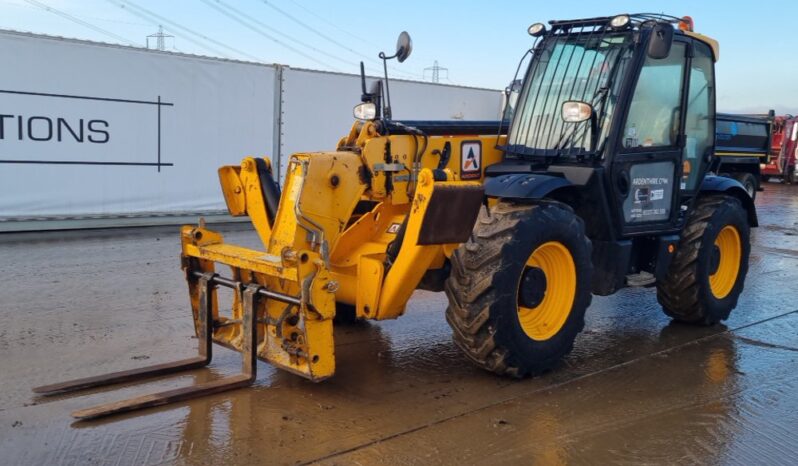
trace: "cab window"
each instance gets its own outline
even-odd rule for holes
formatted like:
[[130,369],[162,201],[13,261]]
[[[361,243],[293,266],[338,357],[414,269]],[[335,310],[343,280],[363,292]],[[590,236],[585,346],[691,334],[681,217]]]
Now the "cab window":
[[683,150],[682,163],[683,170],[681,184],[681,189],[691,191],[696,188],[701,165],[707,159],[714,145],[715,131],[714,126],[715,122],[714,103],[715,96],[712,51],[708,45],[695,41],[693,57],[691,62],[687,106],[687,112],[685,116],[685,146]]
[[676,145],[679,131],[680,108],[685,60],[685,42],[673,42],[669,56],[663,59],[653,59],[646,56],[630,106],[624,130],[623,145],[624,149],[636,149],[646,147],[668,147]]

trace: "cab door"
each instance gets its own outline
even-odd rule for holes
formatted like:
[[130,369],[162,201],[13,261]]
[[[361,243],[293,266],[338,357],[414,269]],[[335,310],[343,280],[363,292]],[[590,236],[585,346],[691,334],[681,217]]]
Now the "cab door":
[[[620,221],[622,235],[655,231],[659,232],[675,228],[679,215],[681,189],[694,189],[699,171],[690,170],[691,178],[683,179],[684,159],[686,155],[686,139],[684,130],[689,82],[689,43],[681,37],[673,41],[669,55],[661,60],[645,56],[632,94],[625,120],[622,125],[617,152],[611,170],[611,181],[615,195],[617,216]],[[696,153],[691,141],[690,153],[693,157]],[[699,168],[704,164],[699,162],[695,168]]]

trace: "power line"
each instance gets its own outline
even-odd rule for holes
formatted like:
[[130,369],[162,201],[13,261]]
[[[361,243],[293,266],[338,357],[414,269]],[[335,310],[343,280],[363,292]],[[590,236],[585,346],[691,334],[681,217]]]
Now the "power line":
[[294,0],[289,0],[294,4],[316,18],[340,31],[358,40],[367,44],[372,45],[372,42],[368,40],[354,34],[347,30],[340,27],[333,22],[317,14],[300,3]]
[[[129,13],[146,20],[155,25],[159,25],[159,22],[169,24],[173,27],[186,33],[200,38],[232,52],[246,57],[256,61],[261,61],[260,59],[215,40],[201,33],[195,31],[172,21],[159,15],[128,0],[106,0],[110,3],[114,4]],[[212,53],[225,58],[232,58],[228,54],[214,47],[208,45],[189,36],[183,36],[184,38],[198,46]]]
[[[372,46],[374,45],[373,41],[361,37],[352,33],[346,29],[342,28],[335,23],[322,16],[317,14],[313,11],[295,0],[290,0],[294,5],[300,8],[312,16],[325,23],[357,40]],[[388,68],[395,72],[417,79],[419,78],[423,79],[423,75],[413,72],[406,71],[389,65]],[[381,67],[382,63],[375,59],[363,55],[357,52],[353,52],[358,55],[365,58]],[[260,0],[279,11],[288,16],[288,14],[279,9],[265,0]],[[326,38],[332,41],[328,36],[323,36]],[[381,69],[376,71],[381,74]],[[316,30],[311,27],[311,29],[318,33]],[[347,46],[346,49],[352,51]],[[335,40],[332,42],[338,44]]]
[[[145,27],[149,27],[152,25],[139,22],[126,21],[118,19],[114,19],[82,14],[77,14],[73,13],[70,13],[72,16],[86,20],[94,20],[106,23],[124,24],[129,25]],[[0,2],[8,6],[20,8],[24,8],[38,11],[40,8],[31,4],[25,4],[15,3],[19,0],[0,0]]]
[[[357,40],[372,46],[374,42],[356,35],[332,22],[296,1],[291,0],[292,3],[312,16],[325,23]],[[341,46],[346,49],[369,61],[378,65],[381,67],[382,63],[375,59],[366,56],[332,39],[328,36],[320,33],[316,29],[306,25],[283,10],[278,8],[265,0],[259,0],[297,22],[310,29],[321,36],[337,45]],[[417,79],[419,78],[423,79],[423,76],[417,73],[405,71],[389,65],[388,68],[397,73],[399,73],[411,78]],[[382,70],[379,69],[374,70],[377,74],[382,74]]]
[[[202,39],[224,49],[257,62],[263,62],[263,60],[257,57],[230,46],[179,24],[138,5],[129,0],[106,0],[110,3],[114,4],[119,7],[132,14],[148,21],[157,26],[159,23],[171,25],[175,30],[179,30]],[[222,57],[230,59],[229,55],[214,48],[187,36],[182,36],[187,40],[202,48]]]
[[123,37],[87,22],[67,13],[52,7],[36,0],[25,0],[27,3],[45,10],[49,12],[93,30],[97,32],[132,46],[140,46],[140,45]]
[[[258,27],[246,22],[255,23],[303,46],[317,52],[353,66],[358,66],[355,62],[336,56],[318,48],[293,38],[255,19],[250,18],[247,14],[219,0],[215,2],[235,13],[235,15],[223,10],[209,0],[202,1],[226,16],[261,35],[298,54],[321,65],[336,71],[342,71],[337,68],[302,51],[272,36]],[[123,9],[129,13],[159,27],[159,34],[163,34],[162,26],[155,20],[171,25],[175,29],[204,40],[224,49],[258,62],[264,62],[260,58],[228,45],[159,15],[129,0],[106,0],[112,4]],[[62,11],[37,0],[23,0],[30,5],[49,12],[126,44],[139,47],[142,45]],[[264,0],[261,1],[298,24],[334,44],[354,54],[364,58],[374,63],[379,62],[363,55],[329,36],[318,31],[294,16]],[[181,37],[210,52],[225,58],[230,58],[229,55],[216,48],[196,40],[189,36],[181,35]],[[164,37],[174,37],[166,35],[160,38],[155,35],[147,36],[155,38],[157,42],[157,48],[164,49],[162,42]],[[418,75],[400,70],[394,70],[395,72],[414,77]]]
[[320,32],[317,28],[313,28],[297,18],[271,3],[266,0],[260,0],[260,2],[273,9],[308,30],[330,42],[356,55],[361,56],[358,52],[352,49],[330,37]]
[[[270,2],[266,0],[259,0],[260,2],[276,11],[289,19],[322,38],[335,45],[359,57],[369,61],[377,65],[383,65],[378,60],[369,57],[349,47],[326,34],[311,26]],[[396,72],[410,76],[414,76],[413,74],[400,70],[394,70]],[[380,70],[374,67],[373,71],[379,72]],[[351,62],[346,62],[351,64]]]
[[[268,29],[289,39],[299,44],[316,51],[322,54],[329,55],[325,52],[313,46],[289,37],[282,33],[257,20],[250,17],[239,10],[219,0],[202,0],[202,2],[238,23],[258,34],[300,55],[310,60],[336,71],[342,71],[332,65],[307,54],[264,31],[263,29]],[[343,59],[330,55],[331,58],[335,58],[339,60],[350,64],[355,65],[353,62],[349,62]],[[261,26],[261,27],[256,26],[251,23]]]

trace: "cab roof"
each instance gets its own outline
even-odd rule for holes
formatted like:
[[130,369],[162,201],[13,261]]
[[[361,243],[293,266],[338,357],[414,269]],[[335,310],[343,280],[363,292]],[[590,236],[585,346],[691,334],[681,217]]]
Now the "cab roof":
[[638,28],[647,23],[655,22],[660,23],[669,23],[673,25],[677,33],[680,33],[705,43],[712,49],[714,61],[718,61],[719,57],[719,42],[708,36],[692,31],[693,23],[692,17],[687,16],[681,17],[657,13],[636,13],[634,14],[622,14],[611,16],[596,17],[579,19],[561,20],[553,20],[549,22],[553,32],[561,31],[568,32],[574,28],[579,28],[583,29],[590,28],[602,29],[608,26],[611,20],[616,17],[625,15],[629,17],[631,25]]

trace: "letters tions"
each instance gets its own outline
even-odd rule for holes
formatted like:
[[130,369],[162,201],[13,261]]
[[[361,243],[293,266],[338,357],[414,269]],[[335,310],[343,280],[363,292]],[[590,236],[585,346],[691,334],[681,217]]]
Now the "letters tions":
[[59,117],[14,115],[10,114],[0,114],[0,140],[56,141],[61,142],[65,141],[83,143],[104,144],[110,141],[110,126],[108,121],[100,119],[77,119],[69,120]]

